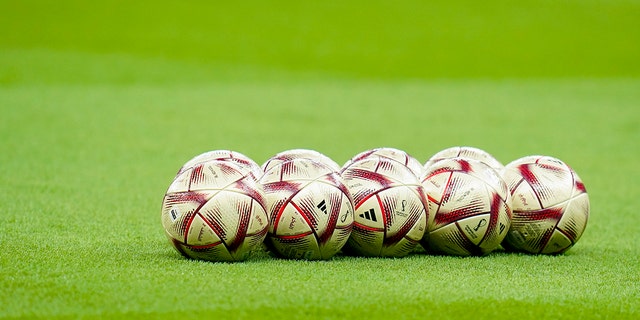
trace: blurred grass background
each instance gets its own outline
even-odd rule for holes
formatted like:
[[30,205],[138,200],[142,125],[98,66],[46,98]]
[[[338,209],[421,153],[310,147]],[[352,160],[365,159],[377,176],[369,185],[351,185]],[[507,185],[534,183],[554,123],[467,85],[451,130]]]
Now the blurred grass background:
[[[172,1],[0,1],[0,248],[0,317],[83,317],[180,318],[186,315],[208,317],[233,315],[239,318],[276,317],[456,318],[472,314],[478,318],[638,318],[640,293],[638,192],[640,121],[640,1],[407,1],[244,2]],[[589,190],[593,213],[581,241],[564,256],[546,257],[498,253],[482,258],[463,259],[416,254],[402,260],[337,257],[328,263],[274,260],[263,253],[242,264],[214,264],[183,259],[166,243],[159,219],[161,197],[178,167],[194,155],[211,149],[235,149],[260,163],[280,151],[291,148],[315,148],[341,163],[364,149],[383,146],[401,148],[423,161],[441,149],[455,145],[470,145],[486,149],[504,163],[534,153],[558,156],[577,170]]]
[[[89,3],[82,1],[0,1],[0,45],[8,55],[30,52],[37,55],[39,50],[132,56],[147,59],[164,59],[183,63],[202,70],[192,77],[218,78],[234,71],[217,69],[227,66],[306,73],[316,72],[338,76],[384,79],[431,78],[579,77],[605,77],[638,76],[640,72],[640,33],[639,28],[640,6],[637,1],[564,0],[560,1],[540,0],[514,2],[505,0],[475,1],[343,1],[307,2],[285,1],[245,1],[238,3],[199,1],[104,1]],[[130,71],[129,78],[169,78],[173,75],[146,69]],[[23,71],[4,67],[0,77],[4,83],[21,80]],[[74,66],[57,65],[59,72]],[[62,78],[77,76],[60,74]]]

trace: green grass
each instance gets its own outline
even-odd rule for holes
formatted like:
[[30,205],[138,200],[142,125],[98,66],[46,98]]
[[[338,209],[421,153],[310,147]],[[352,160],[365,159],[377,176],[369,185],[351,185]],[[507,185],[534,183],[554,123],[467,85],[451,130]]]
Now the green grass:
[[[496,319],[595,318],[634,319],[640,317],[640,221],[638,196],[640,121],[640,4],[634,1],[530,1],[513,4],[497,1],[423,5],[405,1],[393,7],[380,2],[271,5],[253,3],[241,8],[215,8],[206,2],[168,3],[164,6],[118,2],[97,4],[0,1],[0,252],[0,318],[196,318],[452,318]],[[463,258],[427,255],[420,251],[402,259],[353,258],[340,255],[330,261],[310,262],[274,259],[261,250],[243,263],[213,263],[183,259],[166,242],[160,221],[160,206],[165,190],[181,164],[198,153],[214,149],[236,149],[260,163],[279,151],[292,148],[316,148],[341,164],[360,151],[381,145],[404,149],[423,162],[438,150],[455,145],[470,145],[486,149],[504,163],[528,154],[547,154],[564,160],[578,172],[589,191],[592,212],[586,231],[576,246],[562,256],[538,256],[497,252],[485,257]]]
[[594,0],[533,0],[516,2],[504,0],[477,1],[463,0],[435,1],[325,1],[321,3],[298,3],[294,1],[243,1],[240,5],[192,0],[176,2],[138,1],[134,3],[113,0],[90,4],[83,1],[0,1],[0,38],[3,44],[13,47],[133,54],[145,57],[154,56],[191,61],[207,65],[222,63],[298,71],[318,71],[362,77],[390,78],[511,77],[534,76],[555,77],[578,76],[636,76],[640,74],[640,22],[640,7],[637,1],[623,0],[610,1]]

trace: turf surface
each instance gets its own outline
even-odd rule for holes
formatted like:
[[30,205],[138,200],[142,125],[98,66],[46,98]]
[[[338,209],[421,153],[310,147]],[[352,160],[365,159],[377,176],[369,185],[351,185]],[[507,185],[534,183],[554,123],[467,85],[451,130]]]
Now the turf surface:
[[[106,2],[99,4],[0,1],[0,41],[0,281],[0,317],[216,318],[391,318],[630,318],[640,318],[640,223],[637,181],[640,131],[640,5],[633,1],[526,1],[518,5],[489,0],[484,7],[461,1],[427,7],[406,1],[394,8],[380,3],[285,5],[246,4],[244,8],[215,8],[203,2],[159,5]],[[470,145],[486,149],[504,163],[528,154],[548,154],[568,162],[581,176],[591,197],[592,213],[584,235],[575,247],[562,256],[535,256],[497,252],[482,258],[431,257],[419,251],[404,259],[378,259],[338,256],[324,263],[274,259],[261,250],[244,263],[211,263],[182,259],[165,240],[159,218],[161,199],[177,168],[192,156],[211,149],[234,149],[261,163],[280,150],[303,147],[319,150],[341,163],[368,147],[391,146],[405,150],[424,162],[433,153],[452,145]],[[448,28],[430,28],[434,23]]]

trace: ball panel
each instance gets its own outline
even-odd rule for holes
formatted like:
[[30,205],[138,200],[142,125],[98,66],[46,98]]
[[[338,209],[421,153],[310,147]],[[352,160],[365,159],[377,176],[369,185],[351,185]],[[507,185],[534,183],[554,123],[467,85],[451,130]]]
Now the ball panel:
[[565,251],[573,245],[573,243],[569,237],[559,230],[555,229],[552,233],[547,242],[539,253],[546,254],[556,254],[561,253]]
[[383,218],[384,227],[386,231],[384,246],[391,246],[395,244],[405,237],[417,242],[423,237],[426,227],[427,214],[425,209],[426,205],[422,188],[418,186],[400,186],[378,191],[377,196]]
[[271,224],[267,237],[267,243],[279,256],[296,259],[328,259],[339,251],[345,244],[353,222],[353,205],[347,189],[337,173],[324,164],[305,158],[296,158],[279,164],[269,169],[261,180],[264,185]]
[[488,246],[494,247],[498,247],[504,240],[511,226],[512,216],[513,218],[512,210],[510,206],[510,202],[500,199],[499,203],[493,204],[492,209],[496,211],[492,213],[498,217],[494,225],[490,229],[485,238],[481,247],[485,248]]
[[429,232],[429,242],[422,245],[434,252],[462,256],[467,256],[472,254],[472,251],[475,246],[462,232],[457,223],[452,223],[438,229]]
[[[319,243],[323,246],[329,244],[333,234],[338,226],[339,220],[344,218],[344,222],[342,222],[343,228],[350,227],[353,222],[353,214],[354,210],[348,197],[341,190],[331,186],[331,190],[327,190],[329,196],[324,199],[315,206],[322,211],[327,219],[326,226],[323,231],[320,227],[317,232]],[[341,246],[345,244],[345,242],[341,242]],[[348,201],[342,201],[346,199]]]
[[273,234],[281,236],[294,236],[304,234],[308,234],[313,232],[311,227],[305,220],[305,219],[297,208],[292,204],[288,202],[276,215],[276,221],[271,232]]
[[209,161],[187,169],[177,175],[168,188],[167,193],[171,193],[191,191],[223,189],[233,183],[241,180],[251,175],[249,171],[230,162],[220,161]]
[[521,175],[534,191],[540,202],[541,207],[545,208],[556,204],[570,197],[573,185],[573,178],[565,166],[561,167],[538,164],[524,164],[517,167]]
[[505,166],[489,153],[481,149],[467,146],[455,146],[440,151],[433,155],[423,166],[425,170],[429,170],[431,166],[442,160],[454,158],[462,158],[480,161],[486,164],[497,171],[502,170]]
[[249,171],[240,167],[234,163],[222,161],[210,161],[203,164],[198,165],[192,168],[190,179],[189,190],[192,191],[218,189],[222,189],[248,176]]
[[484,213],[490,212],[491,208],[490,200],[487,196],[485,187],[482,181],[474,177],[464,174],[455,171],[446,185],[441,196],[431,190],[426,190],[434,198],[440,198],[441,201],[437,209],[434,213],[434,224],[430,230],[433,230],[464,218]]
[[476,177],[484,181],[489,191],[494,193],[504,200],[510,203],[511,194],[509,189],[506,183],[503,178],[498,171],[491,168],[484,166],[479,172],[475,171],[473,173]]
[[245,178],[234,182],[226,187],[224,190],[232,192],[236,192],[247,196],[256,201],[256,205],[261,206],[263,209],[266,208],[266,198],[263,187],[259,182],[255,180],[250,177],[245,177]]
[[[260,247],[264,243],[267,234],[268,228],[265,228],[255,233],[247,234],[241,248],[237,252],[243,252],[248,256],[255,249]],[[236,257],[240,260],[244,260],[244,257]]]
[[298,182],[308,180],[315,180],[322,176],[329,175],[336,172],[328,166],[324,164],[310,159],[302,158],[297,158],[291,160],[282,162],[272,167],[266,171],[260,180],[262,184],[285,181],[296,181]]
[[347,246],[350,252],[360,255],[367,256],[380,256],[383,245],[384,235],[384,229],[372,228],[361,224],[356,221],[353,225],[352,233],[347,242]]
[[[329,226],[319,239],[321,244],[320,248],[323,259],[327,259],[339,252],[346,244],[349,237],[352,231],[352,227],[354,222],[354,211],[352,201],[348,196],[348,194],[342,194],[338,197],[334,195],[330,198],[329,205],[331,216]],[[332,230],[332,232],[327,232]]]
[[191,180],[190,179],[193,168],[190,168],[182,172],[177,175],[167,189],[166,193],[174,193],[185,192],[189,191],[190,184]]
[[176,193],[167,193],[163,201],[161,219],[164,228],[168,234],[176,239],[184,241],[188,226],[198,211],[208,200],[212,195],[212,193],[198,192],[180,192]]
[[519,212],[514,210],[514,214],[510,229],[505,240],[509,243],[510,247],[514,247],[532,253],[539,253],[542,249],[551,234],[563,212],[563,208],[552,208],[542,209],[533,211]]
[[270,226],[270,232],[274,232],[273,226],[277,224],[280,217],[279,212],[285,208],[291,197],[301,190],[303,186],[310,182],[305,182],[301,183],[286,181],[288,182],[278,182],[268,183],[263,185],[265,193],[265,202],[267,205],[267,210]]
[[512,167],[507,166],[499,173],[506,184],[509,192],[513,195],[512,191],[519,187],[523,183],[527,185],[525,181],[519,173],[519,171]]
[[317,260],[322,258],[315,235],[311,232],[294,236],[279,236],[277,235],[268,237],[267,244],[274,249],[275,253],[282,257],[292,259],[296,259]]
[[510,225],[510,219],[512,214],[510,206],[511,200],[506,184],[497,172],[486,164],[476,160],[459,158],[447,158],[439,161],[431,166],[422,178],[422,183],[428,199],[429,213],[434,217],[427,227],[428,231],[422,240],[423,246],[430,247],[439,252],[457,255],[481,255],[486,254],[498,248],[505,236]]
[[439,205],[442,201],[442,196],[444,192],[444,188],[448,185],[448,182],[451,178],[453,172],[447,171],[443,171],[441,172],[432,174],[423,178],[422,183],[423,187],[430,190],[427,196],[428,196],[429,200]]
[[246,239],[247,234],[250,223],[253,213],[253,207],[256,202],[252,199],[247,199],[246,195],[243,200],[237,202],[235,207],[235,211],[238,215],[238,219],[234,219],[233,221],[238,221],[237,227],[235,230],[235,234],[231,237],[232,241],[227,244],[228,249],[232,255],[238,254],[242,254],[240,249]]
[[291,149],[279,153],[275,155],[265,162],[262,166],[262,170],[265,172],[285,162],[296,159],[308,159],[316,161],[328,166],[332,171],[337,172],[340,170],[340,166],[337,163],[327,156],[317,151],[308,149]]
[[587,193],[581,193],[568,201],[567,205],[561,218],[556,227],[560,230],[574,243],[578,241],[586,228],[590,209],[589,206],[589,199]]
[[[404,223],[402,228],[397,234],[404,234],[405,239],[410,239],[414,244],[419,242],[424,236],[426,232],[429,218],[427,202],[428,202],[421,187],[420,190],[420,201],[407,201],[407,209],[403,212],[408,214],[408,216]],[[403,207],[401,210],[405,210]],[[398,213],[396,214],[400,215],[402,214]]]
[[354,219],[355,222],[362,226],[370,229],[381,230],[385,230],[385,223],[384,218],[382,214],[381,201],[379,198],[378,194],[373,194],[368,198],[360,203],[356,204]]
[[457,222],[460,229],[471,242],[475,245],[479,245],[483,239],[489,228],[489,220],[491,219],[490,214],[482,214],[473,216],[463,219],[458,220]]
[[372,183],[378,183],[383,186],[388,186],[396,184],[410,184],[417,180],[417,176],[408,168],[399,162],[387,158],[375,156],[376,157],[370,157],[353,163],[342,169],[342,177],[347,180],[351,180],[355,179],[366,180]]
[[195,246],[203,246],[212,244],[216,244],[221,242],[221,240],[208,224],[205,221],[200,215],[195,215],[191,220],[190,224],[187,227],[186,237],[184,242],[190,245]]
[[533,211],[542,209],[543,205],[536,192],[531,185],[527,183],[524,179],[520,179],[521,183],[517,184],[513,184],[511,188],[511,194],[512,206],[514,210],[523,211]]
[[213,152],[197,157],[194,161],[183,166],[168,189],[163,200],[161,219],[167,235],[175,249],[186,257],[215,261],[237,261],[246,259],[251,251],[263,241],[267,230],[268,219],[264,206],[264,195],[249,167],[233,161],[222,160],[218,158],[221,154]]
[[498,195],[494,193],[489,216],[488,228],[483,239],[478,245],[483,254],[489,253],[497,248],[505,238],[509,229],[511,224],[512,214],[508,200],[506,201]]
[[252,200],[240,194],[232,192],[221,191],[213,197],[204,205],[199,210],[200,214],[204,217],[210,227],[220,238],[227,246],[235,241],[236,235],[236,231],[240,229],[245,222],[247,217],[245,203]]
[[173,243],[175,248],[182,254],[187,257],[200,260],[217,261],[230,262],[234,261],[238,261],[235,257],[231,255],[223,243],[214,244],[205,246],[192,246],[181,243],[174,241]]
[[402,238],[393,243],[393,245],[385,246],[382,247],[379,255],[385,257],[393,257],[398,258],[403,257],[411,253],[416,246],[420,242],[413,239],[406,238]]
[[259,165],[254,161],[245,155],[236,151],[226,150],[214,150],[200,154],[187,161],[178,172],[178,175],[189,169],[207,162],[216,160],[219,161],[226,161],[234,163],[242,167],[246,168],[251,172],[255,179],[259,179],[263,172]]
[[[513,195],[513,222],[504,243],[505,248],[533,253],[554,254],[564,252],[576,243],[586,227],[589,211],[589,201],[584,185],[576,173],[562,161],[553,157],[541,156],[528,156],[514,161],[507,165],[504,176],[509,182],[509,186]],[[537,197],[538,202],[536,206],[532,206],[529,202],[532,194]],[[519,179],[523,181],[518,184]]]
[[299,192],[291,199],[291,203],[300,213],[304,217],[306,222],[311,226],[318,239],[321,244],[325,243],[330,236],[331,232],[335,227],[340,210],[331,210],[335,208],[334,202],[339,206],[342,193],[341,191],[327,184],[316,181],[314,181]]
[[353,198],[355,206],[354,225],[351,236],[347,244],[352,253],[368,256],[383,256],[400,257],[410,252],[409,247],[415,248],[418,242],[424,235],[426,228],[427,213],[426,198],[415,174],[403,164],[394,160],[378,156],[373,156],[353,162],[343,170],[342,176]]
[[380,190],[386,189],[394,186],[411,185],[419,185],[417,178],[409,169],[394,161],[384,158],[377,157],[373,158],[369,158],[356,162],[347,168],[342,173],[342,178],[352,197],[356,208],[364,201]]
[[367,181],[359,181],[354,179],[352,180],[346,180],[346,183],[348,183],[347,187],[349,191],[352,196],[354,204],[358,207],[362,205],[364,202],[369,201],[372,196],[377,192],[384,189],[389,188],[388,186],[382,186],[377,183],[370,183]]
[[256,235],[265,234],[268,230],[269,225],[268,222],[268,216],[265,208],[259,202],[254,199],[252,199],[254,202],[251,208],[251,219],[249,220],[249,224],[247,228],[247,236],[252,236]]
[[357,207],[352,235],[347,244],[357,253],[367,256],[377,256],[400,257],[405,255],[412,251],[425,233],[427,221],[426,207],[424,201],[424,197],[417,196],[421,189],[416,186],[398,186],[379,191],[367,199]]
[[340,201],[332,201],[331,210],[332,212],[336,211],[340,213],[339,214],[336,220],[336,228],[340,228],[345,229],[349,228],[350,229],[354,222],[354,217],[355,209],[353,205],[353,202],[348,193],[343,193],[340,198]]
[[342,166],[342,170],[348,167],[353,163],[367,158],[373,154],[377,150],[375,149],[369,149],[371,150],[366,150],[359,153],[354,156],[349,160]]
[[352,231],[352,224],[347,225],[349,226],[336,227],[329,240],[324,243],[326,244],[320,247],[322,259],[328,259],[336,254],[345,246]]
[[354,156],[348,161],[343,165],[342,169],[344,170],[355,162],[372,157],[381,157],[389,159],[397,162],[401,164],[411,170],[414,175],[418,176],[422,173],[423,169],[422,164],[417,160],[406,152],[398,149],[387,147],[383,147],[381,148],[377,148],[364,151]]

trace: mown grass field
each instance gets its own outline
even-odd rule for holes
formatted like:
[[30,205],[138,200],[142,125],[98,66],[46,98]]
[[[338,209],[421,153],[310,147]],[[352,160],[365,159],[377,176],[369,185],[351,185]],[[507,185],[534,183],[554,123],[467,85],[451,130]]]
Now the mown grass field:
[[[100,2],[0,1],[0,286],[0,318],[358,318],[583,319],[596,318],[635,319],[640,317],[640,221],[638,196],[640,121],[640,3],[633,1],[524,1],[517,3],[495,0],[482,2],[460,1],[425,4],[416,1],[339,3],[249,2],[237,5],[202,2]],[[591,199],[591,216],[582,239],[563,256],[539,256],[496,252],[484,257],[463,258],[427,255],[419,250],[403,259],[380,259],[339,256],[323,263],[275,259],[262,250],[243,263],[212,263],[184,259],[166,242],[160,221],[160,205],[166,188],[182,163],[199,153],[215,149],[235,149],[261,163],[279,151],[294,148],[317,149],[342,164],[363,149],[385,146],[403,149],[424,163],[435,152],[454,145],[470,145],[486,149],[504,163],[526,155],[543,154],[559,157],[573,167],[583,179]]]

